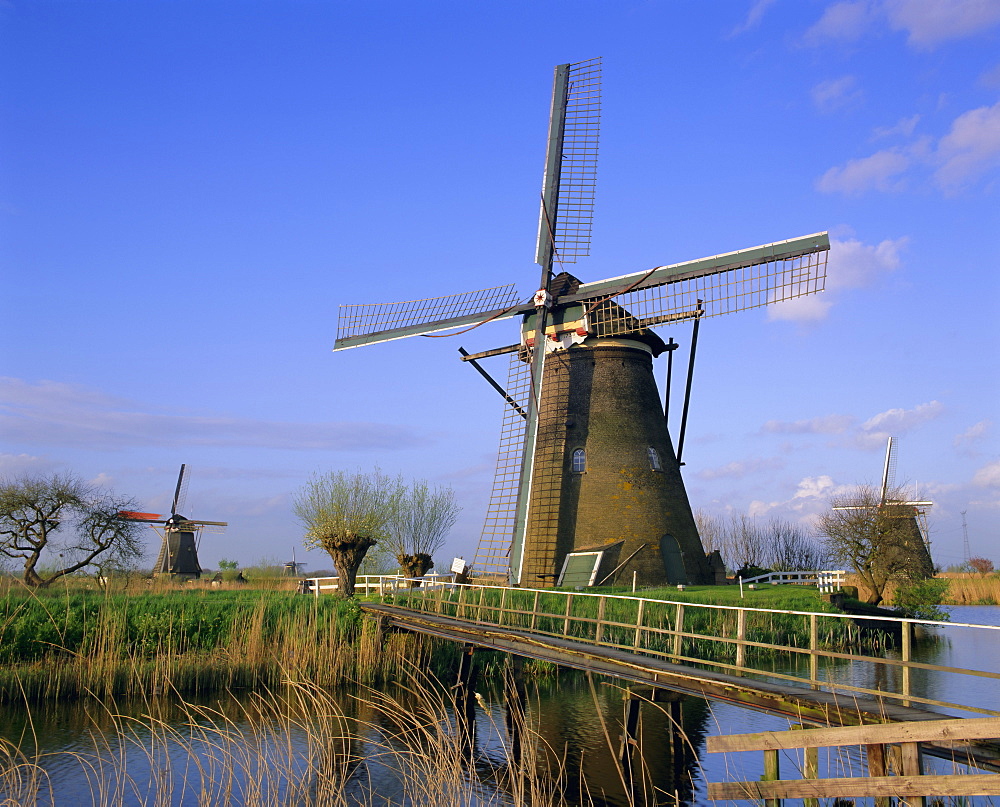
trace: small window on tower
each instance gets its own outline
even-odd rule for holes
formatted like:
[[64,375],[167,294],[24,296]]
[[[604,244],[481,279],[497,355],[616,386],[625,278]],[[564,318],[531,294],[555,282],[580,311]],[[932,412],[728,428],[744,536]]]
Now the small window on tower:
[[648,449],[648,455],[651,468],[655,471],[661,471],[662,467],[659,455],[657,451],[654,447],[650,446]]
[[572,456],[572,471],[575,473],[584,473],[586,470],[586,453],[583,448],[574,449]]

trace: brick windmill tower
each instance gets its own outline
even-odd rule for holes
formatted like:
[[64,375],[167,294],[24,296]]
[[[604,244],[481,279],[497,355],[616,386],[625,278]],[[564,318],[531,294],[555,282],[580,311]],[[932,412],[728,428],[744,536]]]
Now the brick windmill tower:
[[[653,374],[653,359],[673,348],[651,329],[687,321],[693,322],[692,349],[701,320],[823,291],[829,240],[825,232],[585,284],[560,268],[589,253],[600,113],[600,59],[556,66],[536,254],[542,275],[537,292],[525,301],[510,285],[438,298],[389,304],[341,306],[335,350],[417,335],[430,335],[500,319],[521,318],[520,339],[515,344],[463,356],[506,400],[494,488],[474,569],[504,577],[515,586],[590,584],[636,579],[643,585],[711,582],[712,578],[681,476],[681,463],[667,428],[665,410]],[[508,354],[508,384],[503,387],[483,369],[478,360]]]

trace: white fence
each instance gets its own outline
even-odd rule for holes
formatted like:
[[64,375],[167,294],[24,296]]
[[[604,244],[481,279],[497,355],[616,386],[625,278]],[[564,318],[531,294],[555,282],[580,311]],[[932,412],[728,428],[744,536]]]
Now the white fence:
[[[423,588],[431,588],[450,587],[453,583],[453,575],[432,573],[422,577],[414,578],[407,578],[399,574],[383,575],[358,575],[355,584],[355,592],[359,594],[368,594],[377,593],[381,595],[392,593],[401,588],[411,588],[411,583],[416,582]],[[334,593],[340,590],[340,579],[338,575],[333,577],[311,578],[305,578],[306,590],[318,597],[322,593]]]
[[816,585],[821,593],[829,593],[840,590],[845,583],[846,570],[813,570],[811,571],[779,572],[772,572],[754,577],[742,579],[742,584],[750,585],[770,584],[774,585],[783,584]]

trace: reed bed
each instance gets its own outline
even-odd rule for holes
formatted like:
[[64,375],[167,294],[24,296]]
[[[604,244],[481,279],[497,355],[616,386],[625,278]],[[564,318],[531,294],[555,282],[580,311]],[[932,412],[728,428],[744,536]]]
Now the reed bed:
[[308,680],[325,687],[348,681],[375,683],[394,679],[403,660],[421,659],[437,667],[450,668],[458,651],[446,643],[416,639],[413,635],[387,633],[378,621],[363,617],[355,601],[332,598],[297,597],[283,592],[243,591],[174,592],[136,595],[78,592],[67,595],[10,593],[0,600],[0,703],[86,696],[134,697],[170,691],[193,693],[275,686],[285,679]]

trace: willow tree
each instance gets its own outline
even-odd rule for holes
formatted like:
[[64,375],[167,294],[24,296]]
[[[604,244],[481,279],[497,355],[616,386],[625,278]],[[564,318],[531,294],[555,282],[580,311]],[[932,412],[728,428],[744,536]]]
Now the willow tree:
[[23,563],[24,581],[31,586],[43,589],[66,575],[90,568],[127,568],[143,556],[140,538],[141,524],[122,517],[122,512],[138,509],[134,501],[95,487],[74,476],[59,474],[46,477],[27,477],[0,481],[0,556]]
[[406,576],[411,578],[423,576],[433,565],[433,554],[441,548],[461,509],[456,503],[454,491],[449,487],[431,488],[423,479],[414,482],[402,492],[397,513],[387,526],[388,533],[387,544]]
[[299,491],[294,502],[294,512],[306,528],[305,545],[310,548],[321,548],[329,554],[340,578],[340,590],[344,596],[353,596],[358,570],[368,551],[388,534],[388,525],[396,516],[403,493],[401,478],[389,476],[376,469],[370,473],[335,471],[314,475]]

